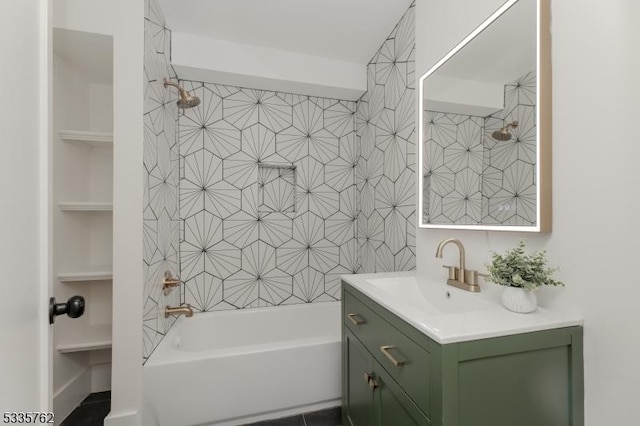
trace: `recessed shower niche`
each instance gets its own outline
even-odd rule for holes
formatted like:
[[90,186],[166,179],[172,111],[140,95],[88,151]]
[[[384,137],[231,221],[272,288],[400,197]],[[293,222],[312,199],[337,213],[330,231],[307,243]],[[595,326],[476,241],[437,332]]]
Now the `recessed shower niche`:
[[296,189],[296,165],[286,166],[260,163],[258,166],[258,209],[260,213],[269,213],[273,212],[290,213],[296,213],[296,207],[295,193]]

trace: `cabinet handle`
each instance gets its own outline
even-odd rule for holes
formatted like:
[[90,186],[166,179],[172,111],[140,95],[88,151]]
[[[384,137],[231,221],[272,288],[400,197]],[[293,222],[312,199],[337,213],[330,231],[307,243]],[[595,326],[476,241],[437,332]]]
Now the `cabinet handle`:
[[383,354],[397,367],[403,367],[407,361],[403,360],[397,360],[389,351],[389,349],[393,349],[396,347],[394,346],[381,346],[380,349]]
[[373,378],[369,381],[369,385],[372,391],[374,391],[378,388],[378,384],[374,378]]
[[378,384],[375,380],[372,374],[365,372],[364,374],[365,380],[369,385],[372,390],[375,390],[377,387],[378,389]]
[[347,315],[354,325],[361,325],[366,323],[366,321],[360,317],[360,315],[356,313],[351,313]]

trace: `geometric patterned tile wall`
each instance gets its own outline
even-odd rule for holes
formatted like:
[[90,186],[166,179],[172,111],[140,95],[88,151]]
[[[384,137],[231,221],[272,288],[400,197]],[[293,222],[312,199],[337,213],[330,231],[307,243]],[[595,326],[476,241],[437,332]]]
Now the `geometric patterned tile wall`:
[[[536,220],[536,193],[535,172],[536,150],[535,109],[536,88],[535,73],[530,72],[510,84],[505,85],[505,109],[486,117],[479,117],[424,110],[424,132],[423,185],[425,189],[423,222],[435,224],[534,225]],[[509,141],[497,141],[490,135],[515,120],[519,126],[510,130],[513,136]]]
[[180,112],[175,106],[178,94],[161,86],[164,76],[177,77],[169,62],[170,34],[156,0],[146,0],[145,25],[145,225],[145,281],[144,357],[145,361],[174,322],[159,319],[160,306],[181,303],[173,293],[167,301],[156,284],[165,269],[177,274],[185,281],[182,301],[191,304],[196,312],[336,300],[340,297],[340,274],[415,269],[415,212],[414,21],[413,4],[368,65],[368,91],[358,103],[344,101],[189,81],[180,81],[203,100],[198,107]]
[[202,100],[200,106],[180,112],[179,127],[180,182],[179,189],[180,216],[182,227],[180,234],[180,274],[185,283],[184,299],[197,312],[337,300],[340,296],[339,275],[358,271],[358,256],[355,235],[357,212],[355,196],[355,170],[359,155],[356,144],[354,102],[188,81],[180,82]]
[[166,27],[164,17],[156,0],[145,0],[144,77],[145,81],[144,98],[144,149],[143,158],[144,172],[143,238],[144,250],[143,259],[145,280],[144,284],[143,329],[143,362],[145,362],[176,319],[164,319],[163,310],[166,305],[174,306],[180,304],[180,293],[176,290],[167,297],[162,294],[161,287],[164,272],[168,270],[175,276],[179,271],[178,259],[179,239],[178,191],[177,101],[176,90],[163,88],[163,78],[177,79],[169,61],[171,37],[171,33]]
[[416,190],[415,186],[415,58],[415,2],[409,8],[368,65],[368,92],[358,101],[356,119],[357,139],[361,156],[356,168],[356,177],[358,208],[358,220],[357,239],[362,261],[358,271],[366,273],[375,272],[406,271],[415,269]]

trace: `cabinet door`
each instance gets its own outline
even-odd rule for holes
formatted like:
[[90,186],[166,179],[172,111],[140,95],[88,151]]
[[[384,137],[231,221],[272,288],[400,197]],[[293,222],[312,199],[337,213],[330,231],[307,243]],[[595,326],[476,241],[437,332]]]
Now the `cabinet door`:
[[539,426],[543,425],[556,426],[566,426],[582,424],[573,420],[571,385],[569,381],[572,371],[570,346],[563,346],[516,352],[517,348],[511,342],[510,353],[497,354],[495,350],[485,356],[459,362],[457,382],[459,386],[457,398],[460,426]]
[[343,338],[343,378],[343,422],[345,426],[373,426],[373,418],[374,414],[373,403],[373,392],[367,379],[368,375],[372,375],[373,371],[373,362],[372,357],[360,343],[349,331],[345,330]]
[[378,366],[376,370],[375,379],[376,388],[374,392],[374,403],[376,412],[377,426],[429,426],[431,421],[423,414],[404,392],[382,368]]

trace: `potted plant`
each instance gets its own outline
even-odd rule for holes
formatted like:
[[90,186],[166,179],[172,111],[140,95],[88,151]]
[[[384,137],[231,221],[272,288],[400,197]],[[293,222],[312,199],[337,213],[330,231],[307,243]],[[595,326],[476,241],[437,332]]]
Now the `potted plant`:
[[508,251],[504,254],[492,253],[492,264],[487,265],[488,273],[486,281],[505,286],[502,295],[503,305],[509,310],[520,313],[526,313],[533,312],[537,307],[537,299],[533,291],[542,286],[564,286],[564,283],[553,279],[552,275],[558,269],[547,267],[546,251],[536,252],[529,255],[525,253],[525,242],[521,239],[517,247]]

